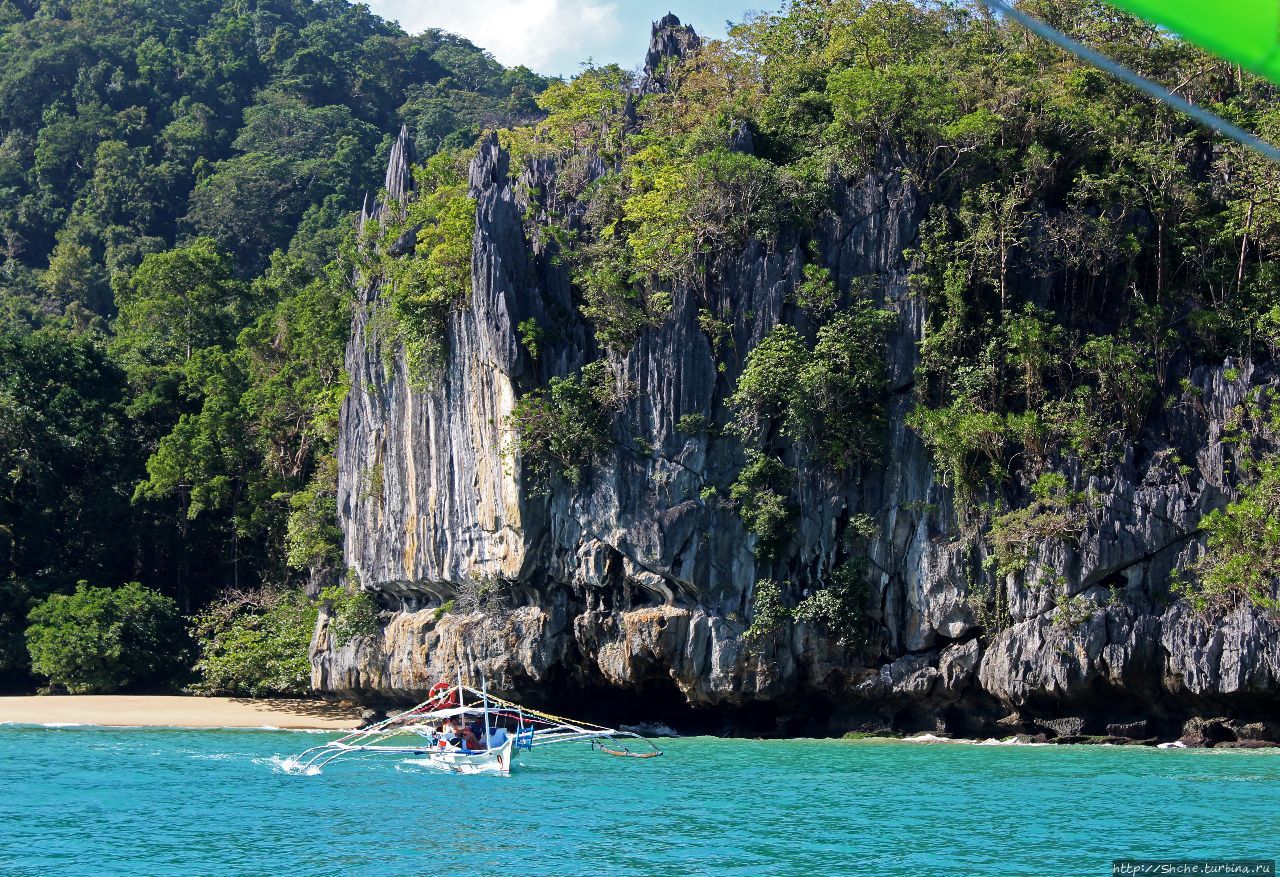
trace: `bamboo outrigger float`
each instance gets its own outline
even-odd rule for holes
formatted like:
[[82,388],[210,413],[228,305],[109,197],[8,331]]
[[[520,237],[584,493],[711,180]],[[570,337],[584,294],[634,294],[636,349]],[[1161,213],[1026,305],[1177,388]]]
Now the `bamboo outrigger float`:
[[[460,679],[456,684],[437,683],[428,700],[408,710],[324,744],[312,748],[284,762],[288,771],[314,774],[340,758],[361,755],[399,755],[409,762],[456,773],[509,775],[516,753],[554,744],[587,742],[596,750],[616,757],[651,758],[663,754],[655,744],[637,734],[583,722],[577,722],[528,708],[489,694],[485,683],[479,690],[463,685]],[[638,741],[648,748],[635,752],[629,747]]]

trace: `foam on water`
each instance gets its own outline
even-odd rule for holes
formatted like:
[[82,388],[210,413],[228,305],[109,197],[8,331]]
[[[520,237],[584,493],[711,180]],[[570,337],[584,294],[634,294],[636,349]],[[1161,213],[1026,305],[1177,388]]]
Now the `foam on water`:
[[321,769],[314,765],[303,765],[293,756],[280,757],[274,755],[266,758],[256,758],[252,760],[256,764],[268,765],[274,772],[290,775],[301,776],[316,776],[321,773]]
[[1005,738],[986,738],[981,740],[969,738],[945,737],[929,733],[921,733],[909,737],[901,738],[901,742],[929,744],[946,744],[980,746],[1019,746],[1046,746],[1055,744],[1045,743],[1013,737]]
[[942,737],[931,733],[922,733],[904,738],[904,742],[925,743],[952,743],[973,742],[971,741],[955,738]]

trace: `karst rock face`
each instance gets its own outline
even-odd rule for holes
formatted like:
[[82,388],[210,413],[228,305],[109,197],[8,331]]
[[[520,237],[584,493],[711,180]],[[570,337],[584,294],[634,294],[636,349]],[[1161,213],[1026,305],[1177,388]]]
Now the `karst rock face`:
[[674,65],[697,52],[702,45],[701,40],[692,28],[682,24],[678,17],[670,13],[653,24],[650,45],[646,55],[640,89],[641,93],[653,93],[665,90],[669,83],[669,72]]
[[[979,618],[974,590],[991,585],[984,540],[966,532],[926,449],[906,424],[927,304],[911,282],[908,258],[929,204],[886,151],[862,179],[836,185],[835,210],[810,233],[840,289],[868,285],[898,319],[886,345],[890,382],[888,427],[881,460],[837,474],[787,450],[799,474],[791,497],[799,510],[794,540],[772,560],[762,560],[737,511],[724,499],[703,499],[703,487],[730,484],[743,462],[741,442],[729,432],[726,404],[749,352],[780,321],[811,329],[790,299],[811,252],[792,234],[723,255],[707,278],[673,286],[671,313],[624,354],[607,354],[628,401],[613,421],[613,447],[587,470],[580,484],[535,479],[512,447],[508,418],[519,396],[602,356],[552,241],[540,233],[533,193],[553,191],[559,167],[550,159],[515,168],[494,137],[487,138],[470,166],[470,190],[477,204],[470,303],[450,316],[447,363],[428,387],[410,387],[401,357],[385,355],[367,321],[379,305],[380,283],[357,280],[357,304],[347,361],[352,387],[341,412],[339,504],[346,564],[383,606],[381,634],[337,642],[323,613],[312,648],[313,682],[319,690],[368,699],[412,700],[438,679],[465,675],[517,696],[561,704],[626,690],[706,709],[732,727],[736,715],[825,733],[860,728],[982,733],[1081,716],[1084,732],[1101,734],[1109,723],[1144,720],[1173,734],[1190,715],[1249,717],[1273,710],[1280,683],[1280,632],[1260,611],[1241,608],[1223,618],[1204,619],[1170,596],[1170,572],[1201,552],[1200,517],[1231,499],[1237,447],[1224,439],[1229,415],[1251,389],[1277,381],[1244,361],[1194,371],[1190,390],[1151,419],[1118,466],[1085,482],[1097,496],[1077,539],[1040,545],[1025,574],[1010,578],[1001,619]],[[852,515],[870,515],[880,529],[869,550],[868,646],[846,649],[809,624],[788,625],[764,641],[745,641],[754,586],[763,579],[789,582],[799,592],[825,583]],[[502,582],[504,605],[484,612],[436,611],[477,575]],[[407,133],[402,133],[387,171],[388,204],[367,210],[375,220],[412,191]],[[655,29],[655,52],[696,51],[696,37],[665,18]],[[559,330],[535,360],[519,341],[517,326],[529,317]],[[697,317],[704,308],[723,316],[733,330],[716,351]],[[1078,594],[1084,616],[1066,626],[1054,607]],[[688,435],[676,423],[689,414],[702,414],[710,428]]]

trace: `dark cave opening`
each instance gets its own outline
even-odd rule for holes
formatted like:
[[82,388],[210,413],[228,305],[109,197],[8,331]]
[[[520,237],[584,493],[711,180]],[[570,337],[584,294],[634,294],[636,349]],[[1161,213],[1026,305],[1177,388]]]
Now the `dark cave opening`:
[[820,698],[806,699],[804,704],[761,701],[697,706],[690,703],[671,677],[661,671],[644,675],[639,685],[624,687],[609,684],[602,677],[586,681],[579,678],[558,678],[533,687],[522,701],[533,708],[611,727],[665,725],[682,736],[710,735],[728,737],[827,736],[833,708],[829,701]]
[[622,725],[665,725],[683,736],[708,735],[724,737],[764,738],[826,737],[839,736],[847,727],[838,720],[843,712],[833,700],[816,693],[777,701],[755,700],[692,706],[670,677],[655,675],[646,678],[638,687],[620,688],[604,684],[576,685],[558,689],[557,694],[548,700],[546,708],[554,712],[553,705],[562,707],[565,714],[614,727]]

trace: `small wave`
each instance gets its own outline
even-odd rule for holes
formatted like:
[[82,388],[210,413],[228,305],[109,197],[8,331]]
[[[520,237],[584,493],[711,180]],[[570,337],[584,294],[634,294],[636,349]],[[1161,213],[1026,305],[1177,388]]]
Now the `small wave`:
[[44,723],[38,723],[41,727],[57,729],[58,728],[85,727],[90,727],[84,723],[70,722],[46,722]]
[[320,775],[321,769],[314,765],[304,765],[297,761],[296,757],[292,756],[283,757],[279,756],[272,756],[265,758],[253,758],[254,764],[264,764],[270,766],[274,772],[291,775],[310,776]]
[[904,742],[927,743],[971,743],[974,742],[970,740],[944,737],[926,732],[903,738]]
[[925,732],[906,737],[900,738],[902,742],[926,744],[944,744],[986,746],[1045,746],[1050,744],[1017,737],[976,739],[972,738],[946,737],[931,733]]
[[1020,739],[1016,737],[978,739],[954,737],[945,737],[926,732],[903,738],[903,742],[931,744],[948,744],[986,746],[1034,746],[1051,745],[1027,739]]
[[973,741],[976,745],[989,746],[1047,746],[1056,745],[1050,743],[1037,741],[1025,738],[1013,737],[1006,738],[989,738],[979,741]]
[[1189,748],[1181,741],[1174,741],[1157,744],[1159,749],[1182,749]]

